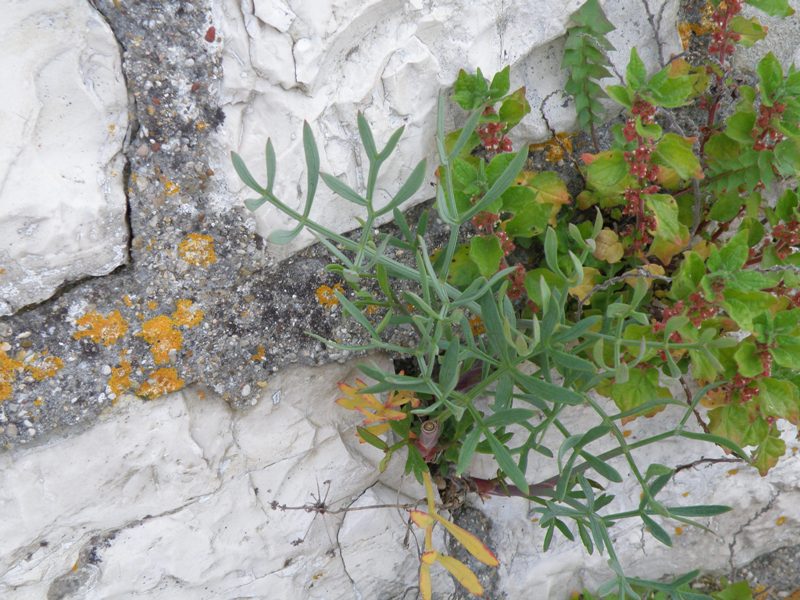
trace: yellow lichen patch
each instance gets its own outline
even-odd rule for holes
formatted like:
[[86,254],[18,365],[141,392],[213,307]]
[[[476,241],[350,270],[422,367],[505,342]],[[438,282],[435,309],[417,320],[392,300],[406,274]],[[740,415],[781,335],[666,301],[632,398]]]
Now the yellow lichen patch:
[[480,316],[475,315],[467,320],[469,324],[472,335],[480,335],[486,332],[485,326]]
[[180,186],[172,181],[167,180],[163,182],[166,195],[169,196],[174,195],[180,192]]
[[142,330],[137,335],[143,337],[150,346],[151,353],[156,364],[167,364],[170,359],[170,351],[177,351],[181,348],[183,340],[182,334],[177,328],[173,320],[168,315],[160,315],[147,321],[142,324]]
[[13,384],[16,379],[18,371],[22,368],[22,363],[8,356],[4,350],[0,350],[0,401],[10,398],[13,390]]
[[43,405],[44,403],[43,399],[40,397],[38,397],[33,401],[33,405],[37,407],[39,407]]
[[678,26],[678,31],[683,49],[688,49],[690,42],[692,36],[701,36],[710,32],[711,30],[711,24],[703,22],[699,23],[681,22]]
[[129,326],[118,310],[115,310],[104,316],[100,313],[96,311],[91,311],[78,318],[76,322],[78,329],[73,335],[74,339],[88,338],[94,342],[105,346],[109,346],[115,343],[127,332]]
[[205,130],[208,126],[208,124],[202,121],[196,123],[195,127],[198,132],[201,132]]
[[147,308],[150,310],[156,310],[159,306],[157,301],[153,300],[151,300],[147,302]]
[[190,233],[179,243],[178,253],[181,259],[190,264],[197,266],[206,267],[216,262],[216,257],[214,245],[214,240],[211,235],[195,233]]
[[545,160],[552,163],[556,163],[564,159],[567,154],[572,152],[573,148],[571,134],[565,133],[558,133],[548,141],[530,145],[529,149],[532,151],[545,151]]
[[318,287],[315,293],[318,303],[325,308],[331,309],[340,303],[335,294],[336,290],[344,294],[344,289],[339,282],[332,287],[325,285]]
[[682,535],[684,531],[682,527],[678,526],[674,528],[674,532],[676,536],[678,536]]
[[37,381],[41,381],[55,375],[63,366],[63,360],[55,356],[51,356],[46,352],[34,354],[31,360],[24,365],[24,369]]
[[177,375],[175,368],[160,368],[152,373],[144,383],[138,388],[137,395],[150,399],[154,399],[163,395],[182,389],[186,383]]
[[689,491],[688,491],[681,493],[682,497],[688,497],[690,493]]
[[130,307],[133,305],[133,301],[131,300],[130,296],[126,294],[122,298],[123,303],[128,307]]
[[775,524],[776,526],[780,526],[784,525],[787,519],[787,517],[783,516],[781,516],[776,519]]
[[107,384],[113,394],[117,396],[131,388],[131,384],[130,375],[132,370],[131,363],[126,360],[121,360],[119,366],[112,368],[112,372]]
[[738,467],[727,471],[727,475],[730,476],[736,475],[739,471]]
[[251,360],[259,362],[266,360],[266,351],[264,345],[259,345],[257,348],[255,353],[251,356]]
[[204,312],[201,310],[196,308],[192,308],[193,302],[187,299],[179,299],[176,303],[176,309],[172,315],[172,319],[177,325],[189,327],[195,327],[204,319]]

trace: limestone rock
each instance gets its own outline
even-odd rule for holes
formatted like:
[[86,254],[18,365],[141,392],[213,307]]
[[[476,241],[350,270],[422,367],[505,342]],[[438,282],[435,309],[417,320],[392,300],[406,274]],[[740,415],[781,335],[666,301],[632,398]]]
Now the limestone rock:
[[0,32],[4,41],[4,51],[0,57],[0,74],[5,88],[0,105],[0,315],[9,314],[23,306],[47,299],[61,284],[91,275],[104,275],[126,261],[127,248],[126,202],[123,187],[124,159],[121,152],[127,129],[127,94],[121,70],[118,45],[104,19],[84,0],[14,0],[5,3]]
[[[575,109],[560,92],[566,77],[560,66],[564,36],[571,14],[581,6],[582,0],[529,2],[517,0],[498,4],[492,1],[350,0],[314,4],[297,0],[241,2],[237,0],[215,0],[215,19],[224,41],[222,97],[227,115],[223,143],[242,155],[258,180],[264,183],[264,143],[270,136],[278,157],[277,195],[291,206],[303,208],[305,183],[301,130],[304,119],[310,123],[320,150],[323,170],[345,179],[353,189],[363,189],[368,166],[360,145],[355,114],[362,111],[372,127],[379,149],[396,127],[405,126],[405,134],[392,158],[386,163],[378,186],[377,203],[388,201],[421,158],[428,159],[429,182],[436,164],[434,138],[437,97],[448,93],[460,69],[480,69],[488,76],[511,64],[512,89],[525,85],[533,111],[516,130],[517,143],[530,143],[550,137],[538,107],[554,91],[544,108],[551,126],[561,132],[575,127]],[[606,2],[607,15],[619,28],[608,37],[617,49],[611,57],[623,72],[633,43],[652,71],[657,65],[654,37],[641,2]],[[313,217],[332,229],[342,232],[356,227],[361,208],[333,196],[320,181]],[[666,2],[660,28],[666,57],[680,50],[676,29],[677,0]],[[257,212],[258,232],[263,235],[292,224],[267,205]],[[244,188],[226,158],[222,166],[237,204],[255,194]],[[448,126],[454,128],[464,117],[459,108],[448,108]],[[412,202],[432,197],[432,188],[426,183]],[[301,236],[287,251],[306,245],[314,238]],[[287,249],[275,248],[278,255],[286,255]]]

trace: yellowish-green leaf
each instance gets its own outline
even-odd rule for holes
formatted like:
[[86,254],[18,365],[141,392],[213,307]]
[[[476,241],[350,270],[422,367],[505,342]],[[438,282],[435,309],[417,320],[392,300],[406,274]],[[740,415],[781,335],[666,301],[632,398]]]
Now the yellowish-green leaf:
[[477,596],[482,596],[484,590],[477,577],[467,565],[452,557],[439,554],[437,557],[438,562],[466,589],[471,593]]
[[435,521],[433,516],[423,511],[415,510],[410,510],[410,517],[413,523],[419,527],[424,528],[432,527]]
[[475,558],[486,565],[495,567],[499,565],[499,561],[489,548],[476,536],[470,532],[451,522],[437,514],[433,517],[443,525],[454,538]]
[[569,294],[585,304],[590,300],[589,295],[591,291],[597,283],[600,276],[599,270],[593,267],[587,267],[583,266],[583,279],[581,283],[568,289]]
[[595,249],[592,255],[599,260],[603,260],[611,264],[619,262],[624,254],[624,249],[622,245],[619,241],[619,237],[617,233],[610,229],[604,227],[598,234],[595,239]]
[[419,584],[420,596],[425,600],[432,600],[432,585],[430,571],[430,564],[428,564],[423,560],[420,565]]

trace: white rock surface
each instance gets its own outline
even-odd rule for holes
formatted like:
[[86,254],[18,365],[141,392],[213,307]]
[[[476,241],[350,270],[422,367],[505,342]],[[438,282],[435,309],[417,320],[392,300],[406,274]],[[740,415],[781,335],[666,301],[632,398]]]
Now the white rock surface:
[[[77,598],[92,599],[127,598],[212,599],[236,597],[318,599],[353,597],[388,598],[414,584],[416,554],[402,547],[405,530],[396,510],[354,512],[352,517],[310,514],[301,510],[277,511],[270,508],[271,501],[298,506],[321,499],[334,509],[352,502],[403,502],[422,495],[416,482],[394,478],[393,489],[372,486],[377,480],[376,462],[360,449],[352,427],[353,415],[335,406],[337,380],[352,377],[351,366],[301,368],[276,375],[259,404],[246,413],[234,413],[220,400],[188,391],[153,403],[124,398],[102,422],[86,433],[0,457],[0,596],[6,599]],[[371,564],[379,551],[386,561],[379,569],[362,571],[360,565]],[[283,400],[276,406],[269,399],[280,388]],[[436,586],[445,590],[453,584],[442,577]],[[337,543],[348,544],[343,563]],[[405,567],[398,571],[395,560]]]
[[[488,77],[508,64],[512,69],[512,89],[525,85],[533,111],[516,130],[518,143],[541,141],[549,136],[538,108],[545,96],[564,87],[565,76],[560,67],[564,35],[570,16],[584,0],[512,0],[507,2],[444,0],[333,0],[312,3],[301,0],[215,0],[215,22],[224,42],[222,95],[226,114],[223,145],[241,154],[259,181],[264,182],[264,143],[271,136],[278,158],[277,195],[293,207],[303,207],[305,183],[301,130],[304,119],[310,123],[320,148],[323,170],[345,178],[354,189],[363,189],[367,171],[366,159],[362,154],[356,124],[356,111],[365,113],[380,148],[395,128],[405,126],[405,135],[393,157],[385,165],[379,185],[379,203],[391,197],[420,158],[427,158],[430,178],[435,167],[434,138],[437,96],[450,88],[461,68],[474,71],[478,66]],[[617,49],[611,58],[623,72],[633,43],[652,70],[657,65],[654,37],[640,0],[605,2],[608,15],[619,29],[608,36]],[[338,232],[355,228],[359,207],[332,196],[321,182],[313,217]],[[574,109],[558,93],[547,102],[546,111],[551,125],[559,131],[570,130],[575,124]],[[681,49],[675,28],[678,1],[667,1],[661,27],[666,56]],[[279,213],[266,205],[257,212],[257,229],[262,236],[291,224]],[[237,205],[253,194],[244,188],[226,158],[222,167]],[[301,237],[287,249],[275,248],[278,257],[309,243],[311,237]],[[426,183],[412,203],[433,196]],[[449,108],[450,125],[461,119],[460,109]]]
[[[355,377],[351,365],[299,368],[277,374],[254,408],[236,414],[217,398],[190,391],[156,401],[121,400],[104,421],[85,433],[36,447],[15,450],[0,457],[0,596],[8,600],[145,598],[195,600],[242,597],[272,600],[413,598],[420,540],[411,537],[405,546],[406,513],[386,508],[325,515],[271,508],[271,502],[295,506],[322,501],[331,509],[412,502],[424,496],[416,482],[402,476],[402,461],[394,461],[378,483],[377,469],[380,453],[356,441],[353,426],[360,418],[335,406],[336,381]],[[735,511],[707,521],[713,534],[685,527],[672,550],[658,544],[634,520],[612,530],[621,562],[631,574],[653,577],[701,568],[725,570],[744,564],[758,554],[795,543],[800,529],[800,473],[797,456],[790,455],[764,479],[744,468],[730,475],[731,464],[706,465],[681,472],[659,497],[669,504],[729,504]],[[534,588],[540,600],[564,600],[585,585],[591,588],[609,577],[604,556],[589,556],[577,545],[559,539],[549,553],[540,552],[544,534],[524,500],[493,498],[476,504],[493,521],[492,544],[500,560],[501,589],[511,598],[526,598]],[[714,450],[682,441],[661,444],[641,459],[673,465],[716,454]],[[651,420],[639,420],[629,425],[631,442],[663,429],[675,415],[662,414]],[[615,489],[620,511],[639,502],[638,488],[628,481]],[[443,599],[453,590],[453,583],[437,568],[434,587]],[[550,475],[541,465],[530,464],[530,481]],[[587,427],[586,408],[564,422]],[[280,388],[283,400],[275,406],[269,399]],[[615,465],[630,479],[621,462]]]
[[122,182],[124,161],[121,151],[127,128],[127,94],[121,70],[118,46],[108,25],[86,0],[11,0],[4,2],[0,31],[5,49],[0,55],[0,74],[4,91],[0,100],[0,315],[10,314],[22,306],[46,299],[63,283],[90,275],[104,275],[126,261],[127,227],[125,221],[126,204]]

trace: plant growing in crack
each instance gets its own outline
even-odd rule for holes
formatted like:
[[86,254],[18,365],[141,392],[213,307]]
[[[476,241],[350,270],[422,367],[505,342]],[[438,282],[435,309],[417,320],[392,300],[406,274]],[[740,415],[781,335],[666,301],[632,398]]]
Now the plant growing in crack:
[[[785,452],[778,421],[800,422],[800,312],[799,196],[793,186],[800,167],[800,71],[785,72],[772,54],[759,62],[757,87],[740,86],[730,75],[730,45],[760,36],[756,22],[738,19],[739,2],[717,3],[708,64],[694,66],[675,58],[650,76],[634,48],[621,84],[607,87],[605,93],[625,109],[624,122],[613,126],[611,148],[581,156],[584,188],[574,201],[556,173],[530,170],[528,147],[513,152],[508,133],[530,110],[523,88],[511,92],[508,68],[491,77],[460,72],[452,98],[466,113],[462,129],[445,132],[445,99],[439,99],[436,136],[438,159],[435,211],[447,230],[442,246],[430,248],[428,211],[411,224],[399,207],[421,189],[427,166],[421,160],[388,203],[377,205],[375,192],[380,170],[404,132],[398,128],[380,151],[365,117],[357,115],[358,128],[369,166],[365,190],[358,191],[320,169],[318,150],[309,124],[302,128],[308,187],[304,210],[295,210],[275,195],[276,161],[271,141],[266,144],[267,183],[262,187],[235,153],[232,161],[242,181],[259,195],[246,203],[253,210],[268,202],[298,222],[292,230],[273,233],[272,241],[285,244],[307,227],[332,254],[330,269],[350,288],[330,288],[345,313],[363,327],[370,341],[354,347],[323,339],[332,347],[361,352],[381,351],[408,358],[405,372],[388,372],[366,363],[359,368],[372,382],[341,383],[339,405],[363,415],[358,438],[383,452],[381,471],[395,455],[405,457],[405,469],[425,485],[428,513],[409,507],[410,518],[427,532],[419,577],[423,598],[430,598],[429,567],[437,561],[474,593],[480,593],[471,573],[435,551],[428,542],[430,528],[438,522],[467,547],[475,542],[434,510],[433,481],[444,499],[469,493],[523,497],[533,503],[548,549],[557,533],[607,555],[613,577],[599,593],[639,598],[634,586],[650,585],[672,598],[696,598],[682,588],[694,572],[669,583],[628,579],[616,555],[610,529],[622,520],[637,519],[657,541],[671,545],[664,521],[704,527],[700,520],[727,511],[722,505],[674,506],[658,498],[676,472],[702,463],[735,460],[750,463],[764,475]],[[354,239],[334,232],[309,217],[319,179],[336,194],[364,209],[363,229]],[[686,465],[641,464],[640,449],[676,437],[722,447],[732,458],[701,459]],[[623,425],[669,408],[680,412],[660,433],[628,442]],[[613,510],[610,484],[621,482],[625,470],[641,489],[641,500],[628,510]],[[685,106],[701,106],[707,118],[695,137],[684,134],[670,113]],[[478,454],[492,458],[497,472],[491,477],[472,476],[469,469]],[[787,14],[786,0],[752,0],[753,5],[771,14]],[[577,431],[569,428],[567,415],[592,411],[595,423]],[[730,115],[721,120],[720,101],[734,90],[739,100]],[[537,460],[556,475],[530,482],[531,467]],[[772,206],[767,199],[767,190],[779,182],[788,188]],[[375,219],[392,214],[395,229],[376,232]],[[670,378],[684,391],[676,395],[663,383]],[[414,344],[403,343],[400,331],[413,332]],[[590,100],[589,128],[599,112]],[[578,34],[603,36],[607,26]],[[492,565],[490,554],[472,554]]]

